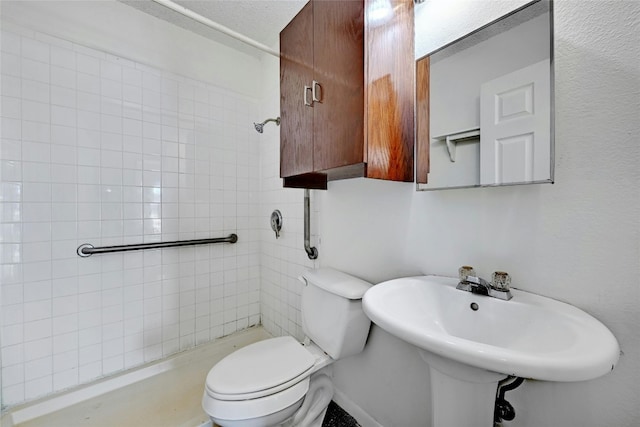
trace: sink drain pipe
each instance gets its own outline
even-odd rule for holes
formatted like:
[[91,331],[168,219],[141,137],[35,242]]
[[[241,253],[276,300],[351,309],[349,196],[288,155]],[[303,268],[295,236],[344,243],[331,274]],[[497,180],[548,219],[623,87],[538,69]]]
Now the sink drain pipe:
[[505,393],[515,389],[521,385],[524,381],[524,378],[510,376],[504,380],[500,381],[498,385],[494,411],[494,427],[502,427],[502,421],[512,421],[515,417],[515,410],[511,404],[505,399]]

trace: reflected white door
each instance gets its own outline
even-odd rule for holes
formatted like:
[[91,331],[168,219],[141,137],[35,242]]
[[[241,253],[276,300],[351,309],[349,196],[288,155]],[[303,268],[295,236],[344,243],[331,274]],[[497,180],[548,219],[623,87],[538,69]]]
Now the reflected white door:
[[516,183],[542,181],[551,179],[550,157],[551,153],[551,139],[550,64],[548,59],[484,83],[481,87],[480,106],[481,126],[480,157],[480,171],[481,185]]

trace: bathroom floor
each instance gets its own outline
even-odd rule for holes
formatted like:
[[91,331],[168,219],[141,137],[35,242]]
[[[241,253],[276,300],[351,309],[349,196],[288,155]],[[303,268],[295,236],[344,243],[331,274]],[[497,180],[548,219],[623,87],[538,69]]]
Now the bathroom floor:
[[329,405],[322,424],[322,427],[360,427],[360,426],[355,419],[334,402],[332,401]]
[[[211,367],[224,356],[245,345],[271,337],[263,328],[252,328],[182,354],[160,363],[169,363],[171,367],[163,372],[66,407],[50,413],[15,424],[15,427],[154,427],[200,427],[211,426],[211,422],[201,407],[201,399],[206,376]],[[336,404],[331,401],[321,427],[359,427],[355,419]],[[0,425],[4,425],[4,416]],[[101,386],[99,381],[94,386]]]

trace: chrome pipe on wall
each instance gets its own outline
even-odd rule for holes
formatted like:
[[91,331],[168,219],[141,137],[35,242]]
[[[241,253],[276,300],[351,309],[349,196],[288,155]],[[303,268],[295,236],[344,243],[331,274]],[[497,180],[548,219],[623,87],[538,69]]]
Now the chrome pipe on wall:
[[304,247],[309,259],[313,260],[318,258],[318,251],[316,247],[311,247],[310,240],[310,190],[305,188],[304,193]]

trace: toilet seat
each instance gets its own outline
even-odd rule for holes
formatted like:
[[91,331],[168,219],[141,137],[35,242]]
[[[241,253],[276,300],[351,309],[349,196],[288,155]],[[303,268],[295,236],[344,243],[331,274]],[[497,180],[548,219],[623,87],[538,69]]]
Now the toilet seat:
[[214,421],[225,420],[231,421],[252,419],[271,415],[281,411],[286,411],[289,407],[293,412],[300,406],[309,388],[310,378],[308,376],[296,384],[284,390],[262,397],[246,400],[222,400],[211,397],[208,388],[203,396],[202,405],[204,410]]
[[292,407],[299,407],[309,388],[310,376],[314,368],[316,357],[292,337],[286,336],[261,341],[242,348],[227,356],[215,365],[207,375],[203,405],[207,413],[213,418],[221,420],[240,420],[265,416]]
[[206,391],[208,395],[216,399],[225,400],[243,400],[254,399],[270,395],[286,389],[309,377],[315,363],[315,357],[291,336],[285,336],[261,341],[242,348],[224,358],[211,369],[206,380]]

